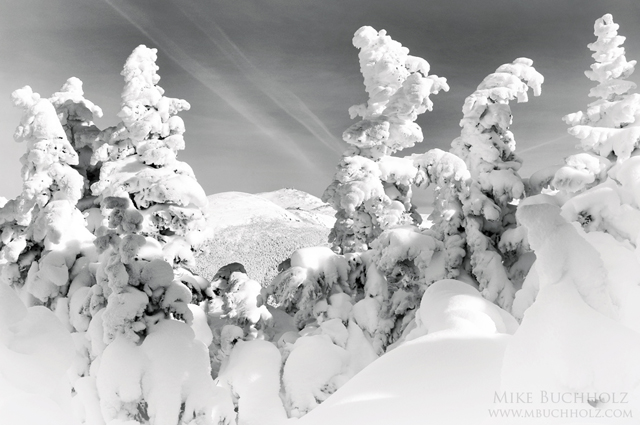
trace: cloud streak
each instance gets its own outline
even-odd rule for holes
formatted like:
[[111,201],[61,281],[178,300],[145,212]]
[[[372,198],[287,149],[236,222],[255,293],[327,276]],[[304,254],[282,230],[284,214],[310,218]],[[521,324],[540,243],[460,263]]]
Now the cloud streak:
[[[215,21],[212,16],[207,15],[205,11],[189,2],[180,2],[183,11],[188,10],[188,17],[206,36],[243,74],[250,82],[288,115],[304,127],[319,141],[329,149],[339,153],[344,152],[344,146],[338,142],[325,125],[308,107],[299,97],[285,87],[267,79],[253,64],[241,50]],[[206,22],[202,21],[206,15]]]

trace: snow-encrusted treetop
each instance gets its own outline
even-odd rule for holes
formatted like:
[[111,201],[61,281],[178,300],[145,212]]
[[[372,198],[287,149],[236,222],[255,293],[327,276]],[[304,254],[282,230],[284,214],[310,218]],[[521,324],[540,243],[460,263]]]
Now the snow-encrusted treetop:
[[463,109],[465,117],[473,112],[476,112],[484,106],[495,103],[501,104],[505,104],[516,98],[519,102],[528,102],[527,90],[532,87],[535,96],[541,95],[541,86],[545,78],[532,67],[533,61],[527,58],[517,58],[513,63],[500,66],[495,72],[487,76],[478,87],[476,91],[466,99]]
[[94,150],[92,161],[103,161],[99,180],[91,186],[92,192],[104,206],[104,200],[110,197],[131,199],[143,215],[142,234],[164,241],[166,258],[172,261],[186,261],[193,263],[192,246],[201,244],[207,234],[204,216],[208,202],[205,192],[198,183],[191,167],[177,159],[177,152],[185,147],[184,137],[185,125],[177,113],[190,108],[189,103],[184,100],[165,97],[163,88],[157,85],[160,78],[157,72],[157,50],[141,45],[134,50],[127,60],[122,71],[125,81],[125,86],[122,93],[122,106],[118,116],[123,120],[118,125],[102,132],[101,138],[107,142]]
[[122,94],[123,106],[119,115],[128,126],[140,120],[139,113],[153,113],[140,110],[142,106],[151,106],[156,107],[160,117],[163,121],[167,121],[169,117],[181,111],[190,109],[190,104],[184,100],[164,97],[164,89],[157,85],[161,77],[157,73],[158,67],[156,63],[157,57],[157,49],[139,45],[132,53],[127,60],[121,73],[124,78],[126,85]]
[[540,95],[544,77],[536,71],[531,60],[526,58],[518,58],[513,63],[500,66],[496,71],[485,78],[476,91],[466,98],[463,108],[463,117],[459,124],[462,128],[460,137],[453,141],[451,152],[457,155],[464,160],[473,179],[477,181],[485,193],[491,193],[498,203],[504,205],[514,199],[520,198],[524,193],[524,185],[516,173],[521,165],[521,159],[515,155],[515,141],[513,135],[509,129],[512,119],[509,101],[516,99],[520,102],[526,102],[528,98],[527,92],[530,87],[536,96]]
[[[520,167],[522,161],[515,154],[515,141],[509,128],[512,120],[509,101],[516,99],[520,102],[526,102],[528,89],[532,88],[535,96],[540,95],[544,77],[532,67],[533,62],[527,58],[518,58],[513,63],[500,66],[496,71],[485,78],[474,93],[467,97],[463,109],[463,118],[459,124],[462,128],[461,136],[452,143],[452,152],[465,160],[472,176],[477,179],[484,173],[502,173],[507,170],[517,171]],[[520,198],[522,190],[516,190],[511,197]],[[492,185],[488,182],[484,185],[487,189]]]
[[53,94],[49,100],[55,107],[65,107],[65,115],[59,116],[60,122],[64,125],[68,119],[75,119],[79,120],[92,121],[95,116],[99,118],[103,116],[103,112],[101,108],[90,101],[84,98],[83,82],[76,77],[70,77],[63,85],[59,91]]
[[118,159],[131,153],[131,147],[134,147],[136,152],[145,164],[159,166],[166,165],[176,158],[177,151],[185,148],[183,136],[185,130],[184,121],[175,114],[181,111],[190,109],[189,103],[184,100],[165,97],[163,89],[157,85],[161,77],[157,74],[158,67],[155,62],[157,58],[157,50],[140,44],[127,59],[122,72],[125,80],[125,87],[122,94],[122,106],[118,116],[122,119],[122,123],[104,135],[106,142],[94,155],[93,162]]
[[29,85],[13,92],[11,96],[14,105],[23,109],[23,115],[20,123],[14,132],[14,140],[18,142],[27,141],[30,155],[27,159],[29,163],[27,170],[32,173],[38,172],[48,167],[55,162],[60,162],[71,165],[77,164],[77,154],[68,142],[63,128],[51,103],[47,99],[43,99],[38,93],[34,93]]
[[369,95],[369,99],[365,104],[355,105],[349,109],[351,119],[360,116],[364,119],[343,132],[343,140],[359,149],[358,153],[375,158],[409,147],[423,140],[421,129],[414,121],[421,114],[427,110],[432,110],[433,104],[429,96],[442,90],[449,91],[446,79],[428,74],[430,66],[426,60],[409,55],[409,50],[386,34],[385,30],[377,31],[371,27],[365,25],[354,34],[353,45],[360,49],[359,58],[366,91]]
[[625,55],[625,49],[621,46],[627,37],[618,35],[619,24],[614,24],[612,14],[606,14],[596,21],[594,27],[594,34],[598,37],[597,41],[588,45],[589,49],[595,52],[592,56],[597,62],[591,66],[591,71],[585,71],[585,75],[593,81],[598,81],[599,85],[591,90],[590,96],[609,100],[617,95],[623,94],[637,87],[634,83],[622,80],[628,78],[634,71],[636,60],[627,61]]
[[617,34],[619,25],[614,23],[612,15],[607,14],[595,21],[594,34],[598,37],[597,41],[588,45],[589,49],[595,52],[592,56],[596,61],[585,74],[591,80],[600,83],[592,89],[588,95],[599,99],[588,105],[586,112],[581,111],[567,115],[562,119],[571,127],[568,131],[573,136],[581,140],[581,148],[585,151],[591,151],[605,158],[614,152],[619,162],[628,158],[640,139],[640,127],[636,124],[640,109],[640,94],[630,92],[636,88],[636,84],[625,80],[634,72],[636,60],[627,61],[623,44],[626,38]]
[[103,112],[101,108],[85,98],[83,88],[83,82],[79,79],[75,77],[70,77],[64,84],[59,91],[53,94],[49,100],[56,109],[60,121],[63,126],[70,126],[72,122],[78,122],[83,131],[76,130],[67,133],[69,140],[77,150],[87,146],[94,147],[98,141],[100,132],[94,125],[86,123],[92,123],[95,117],[99,118],[103,116]]
[[43,207],[51,200],[67,200],[74,205],[82,197],[83,177],[70,166],[78,164],[78,155],[69,142],[51,102],[32,91],[31,87],[26,86],[13,92],[11,96],[14,105],[24,110],[21,120],[14,134],[14,139],[18,142],[27,141],[27,151],[21,158],[22,165],[23,191],[19,197],[6,203],[0,214],[0,223],[15,220],[22,225],[28,225],[31,221],[32,208],[37,205]]
[[163,97],[164,91],[158,84],[160,77],[157,73],[158,67],[155,63],[157,59],[157,50],[140,45],[132,53],[127,60],[122,71],[125,81],[125,87],[122,94],[122,107],[119,115],[129,132],[134,146],[147,164],[163,165],[167,163],[170,158],[174,159],[178,150],[185,149],[183,135],[185,130],[184,121],[175,114],[181,111],[190,109],[190,105],[186,100]]

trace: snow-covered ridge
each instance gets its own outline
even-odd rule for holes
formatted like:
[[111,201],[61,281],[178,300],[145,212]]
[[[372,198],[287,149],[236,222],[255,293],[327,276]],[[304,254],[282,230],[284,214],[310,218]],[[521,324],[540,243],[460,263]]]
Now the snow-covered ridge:
[[198,257],[197,272],[210,280],[221,267],[234,262],[242,263],[246,268],[248,275],[264,285],[268,284],[277,273],[278,265],[287,259],[296,250],[304,247],[326,245],[331,227],[335,221],[335,210],[316,197],[305,192],[293,189],[281,189],[276,191],[254,194],[239,192],[224,192],[209,196],[208,222],[213,232],[213,237],[206,242],[207,250]]
[[252,194],[241,192],[224,192],[208,196],[209,204],[209,214],[208,223],[214,230],[253,223],[260,221],[280,221],[287,222],[293,225],[319,225],[330,228],[335,220],[335,210],[315,196],[299,190],[286,188],[275,191]]

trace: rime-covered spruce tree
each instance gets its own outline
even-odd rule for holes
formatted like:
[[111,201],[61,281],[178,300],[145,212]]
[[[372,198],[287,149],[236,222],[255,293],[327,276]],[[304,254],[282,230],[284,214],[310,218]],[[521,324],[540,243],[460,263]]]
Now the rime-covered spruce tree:
[[78,165],[78,155],[69,142],[52,103],[27,86],[12,93],[13,104],[23,109],[21,122],[14,135],[16,142],[26,142],[27,152],[21,157],[23,186],[22,193],[16,198],[6,203],[0,210],[1,239],[0,244],[0,279],[17,290],[27,305],[42,304],[58,312],[63,322],[68,323],[68,292],[73,281],[88,281],[86,267],[89,261],[95,260],[94,236],[86,229],[83,215],[75,206],[83,196],[84,178],[74,167]]
[[208,236],[209,230],[206,225],[205,213],[208,203],[205,192],[198,183],[191,167],[184,162],[177,160],[177,153],[185,147],[184,135],[185,129],[184,122],[176,113],[191,108],[187,101],[164,96],[164,90],[158,85],[159,77],[156,62],[156,50],[139,45],[127,60],[122,73],[125,79],[125,87],[122,94],[122,108],[118,115],[123,120],[117,126],[106,129],[101,137],[105,142],[94,150],[91,163],[102,162],[99,180],[92,185],[91,189],[105,216],[109,217],[109,227],[118,227],[120,220],[120,209],[113,210],[111,197],[121,199],[119,208],[125,208],[125,204],[139,212],[140,220],[138,234],[152,238],[161,244],[164,258],[173,267],[178,278],[190,288],[199,302],[206,297],[207,282],[189,272],[195,261],[193,253]]
[[[2,283],[13,287],[27,306],[42,305],[54,311],[67,331],[73,331],[72,337],[77,352],[76,361],[68,372],[70,383],[60,386],[60,392],[75,385],[78,377],[89,374],[90,356],[85,331],[88,324],[86,317],[73,313],[81,310],[89,288],[95,281],[93,270],[98,259],[94,241],[95,237],[86,227],[85,218],[77,206],[85,194],[86,180],[79,171],[79,157],[69,140],[54,106],[50,100],[42,98],[27,86],[12,93],[13,104],[23,109],[22,119],[14,135],[15,141],[26,142],[27,151],[22,158],[23,189],[21,194],[0,208],[0,225],[2,238],[0,244],[0,277]],[[71,398],[71,391],[59,396]]]
[[411,202],[411,191],[415,170],[410,160],[390,156],[394,153],[423,141],[422,131],[415,121],[418,115],[433,108],[429,96],[448,89],[445,78],[429,75],[430,65],[423,59],[409,55],[409,50],[382,31],[365,26],[355,33],[352,44],[359,49],[360,66],[369,100],[364,104],[352,106],[348,111],[353,119],[358,116],[363,118],[344,132],[343,140],[351,146],[344,154],[333,181],[323,194],[323,200],[329,203],[337,210],[336,223],[330,235],[335,250],[340,253],[360,252],[368,249],[371,242],[385,229],[395,226],[413,223],[420,218]]
[[[90,164],[101,163],[99,180],[90,186],[98,208],[88,212],[91,219],[103,217],[101,222],[89,223],[95,230],[99,257],[94,266],[95,284],[78,296],[79,315],[90,344],[88,351],[91,362],[88,373],[81,374],[76,390],[82,400],[98,397],[101,417],[107,422],[117,420],[170,425],[197,419],[209,423],[212,406],[213,388],[207,347],[211,341],[198,340],[190,326],[195,317],[205,320],[199,306],[190,304],[211,296],[207,281],[188,271],[194,260],[193,251],[206,235],[204,212],[207,200],[190,167],[176,159],[177,151],[184,148],[184,122],[175,114],[190,107],[186,101],[164,97],[158,80],[155,50],[139,45],[126,61],[122,74],[126,80],[122,96],[121,123],[100,133],[92,150]],[[129,374],[115,372],[124,362],[130,364]]]
[[[401,327],[396,327],[396,320],[417,304],[421,295],[417,283],[432,258],[425,249],[423,256],[413,248],[409,251],[397,245],[407,237],[406,232],[421,236],[417,229],[408,229],[401,235],[390,229],[414,225],[422,221],[411,202],[411,191],[418,171],[411,159],[391,155],[423,141],[422,131],[415,121],[419,115],[433,107],[429,96],[448,89],[445,79],[429,74],[430,65],[423,59],[409,55],[409,50],[382,31],[364,26],[355,33],[352,44],[359,49],[360,68],[369,98],[367,102],[349,109],[352,119],[358,116],[362,119],[345,131],[342,139],[351,146],[343,155],[333,181],[322,198],[337,209],[336,223],[330,235],[334,251],[344,256],[329,253],[317,248],[297,251],[292,257],[291,267],[276,277],[268,289],[286,311],[294,316],[299,329],[347,314],[338,312],[354,309],[360,319],[358,323],[369,335],[379,353],[396,338],[388,337],[394,327],[396,336],[401,332]],[[380,313],[384,318],[381,331],[377,317]],[[319,262],[312,260],[312,256],[318,256]],[[437,244],[432,237],[424,237]]]
[[595,22],[594,33],[597,37],[597,41],[587,46],[594,52],[592,56],[596,61],[585,74],[589,79],[599,84],[590,90],[589,95],[598,99],[588,105],[587,110],[569,114],[562,119],[571,126],[568,131],[573,136],[579,139],[582,152],[566,158],[566,165],[556,172],[551,183],[552,187],[568,194],[577,193],[603,182],[607,177],[607,172],[613,163],[622,163],[628,159],[640,143],[640,124],[637,119],[640,108],[640,94],[631,92],[636,88],[636,84],[626,79],[634,72],[636,60],[627,61],[623,44],[626,38],[618,34],[619,25],[614,23],[612,15],[606,14]]
[[301,249],[291,256],[291,266],[276,277],[268,289],[281,307],[294,316],[295,323],[302,334],[308,328],[340,319],[352,329],[366,336],[369,357],[382,354],[389,345],[399,339],[408,324],[426,286],[424,282],[436,278],[438,252],[442,244],[426,231],[417,229],[421,219],[411,202],[412,187],[419,172],[411,158],[391,155],[424,140],[422,131],[415,121],[419,114],[432,109],[430,95],[448,89],[445,79],[429,74],[430,66],[424,59],[410,56],[408,49],[390,38],[384,30],[378,32],[370,27],[362,27],[355,34],[353,43],[359,50],[360,67],[369,99],[367,103],[350,107],[351,117],[361,116],[361,120],[345,131],[342,138],[351,146],[344,154],[333,182],[326,190],[323,198],[335,207],[337,220],[330,237],[335,253],[320,247]]
[[[525,194],[524,184],[518,173],[522,161],[515,153],[515,140],[509,128],[512,118],[509,101],[516,99],[520,102],[528,101],[527,90],[532,87],[535,96],[540,94],[543,77],[533,68],[531,59],[519,58],[512,63],[503,65],[484,79],[475,92],[464,103],[461,136],[452,142],[451,154],[436,150],[415,158],[415,163],[422,171],[422,185],[435,184],[437,193],[433,229],[444,243],[446,277],[468,279],[478,284],[484,297],[509,311],[515,293],[514,282],[522,281],[533,258],[522,258],[526,243],[523,230],[516,226],[515,213],[517,203]],[[453,159],[450,154],[457,155],[462,161]]]

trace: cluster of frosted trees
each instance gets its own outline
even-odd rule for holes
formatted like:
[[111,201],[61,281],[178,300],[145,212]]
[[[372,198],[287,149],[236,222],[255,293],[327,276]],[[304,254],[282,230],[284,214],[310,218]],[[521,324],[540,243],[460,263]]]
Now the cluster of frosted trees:
[[[12,102],[24,112],[13,138],[28,145],[22,160],[23,192],[0,209],[1,248],[0,253],[0,275],[4,285],[10,285],[30,313],[43,306],[53,311],[70,335],[75,352],[69,364],[66,398],[57,394],[60,404],[73,406],[77,423],[98,424],[129,420],[162,424],[211,416],[212,384],[207,346],[197,341],[191,328],[196,320],[207,322],[196,303],[213,298],[208,281],[188,271],[194,260],[194,251],[208,237],[205,218],[206,196],[188,165],[176,159],[177,152],[184,148],[184,121],[176,114],[189,108],[187,101],[166,97],[158,82],[155,50],[140,45],[128,58],[122,73],[125,80],[118,125],[100,131],[92,121],[103,112],[83,96],[82,81],[72,77],[47,100],[27,86],[12,93]],[[71,418],[62,416],[63,423],[74,423]],[[45,387],[40,393],[53,391]],[[177,349],[164,350],[165,345]]]
[[[349,145],[323,198],[338,211],[328,247],[308,247],[293,253],[287,267],[264,289],[237,262],[221,268],[211,283],[190,271],[197,248],[209,236],[204,213],[208,202],[190,167],[175,157],[184,146],[184,123],[177,113],[190,109],[187,101],[166,97],[158,82],[155,49],[138,46],[127,60],[122,73],[125,81],[118,125],[100,131],[92,121],[103,112],[83,95],[81,80],[71,78],[47,100],[25,86],[12,94],[13,103],[25,112],[13,138],[28,145],[22,160],[23,193],[0,208],[0,278],[3,284],[0,307],[16,311],[13,318],[0,312],[0,331],[16,333],[27,318],[55,315],[63,325],[57,331],[73,350],[58,344],[60,377],[38,387],[38,395],[53,403],[46,420],[91,425],[269,423],[306,414],[372,361],[404,341],[416,326],[416,313],[425,290],[435,282],[453,278],[474,287],[486,299],[521,319],[543,286],[554,279],[547,239],[528,234],[528,229],[539,229],[533,210],[553,224],[563,220],[595,246],[605,238],[621,258],[637,263],[635,248],[640,230],[640,177],[635,153],[640,139],[640,97],[626,78],[633,72],[635,61],[627,61],[612,16],[606,15],[595,24],[596,42],[589,45],[596,62],[586,76],[599,84],[589,94],[597,99],[586,110],[564,117],[583,151],[567,158],[564,166],[540,171],[528,179],[521,179],[509,101],[527,102],[529,90],[540,96],[543,79],[527,58],[517,58],[486,77],[464,102],[460,133],[447,152],[437,149],[402,157],[397,153],[424,140],[416,117],[434,107],[430,96],[449,89],[445,78],[429,74],[430,65],[383,32],[364,26],[354,36],[368,100],[348,111],[360,120],[345,131],[342,139]],[[588,305],[636,330],[635,296],[614,280],[616,266],[611,258],[596,270],[614,270],[578,290]],[[411,201],[412,191],[432,187],[436,195],[430,226],[425,226]],[[0,394],[12,393],[17,407],[31,390],[9,376],[0,382]],[[3,336],[0,343],[12,349]]]

